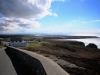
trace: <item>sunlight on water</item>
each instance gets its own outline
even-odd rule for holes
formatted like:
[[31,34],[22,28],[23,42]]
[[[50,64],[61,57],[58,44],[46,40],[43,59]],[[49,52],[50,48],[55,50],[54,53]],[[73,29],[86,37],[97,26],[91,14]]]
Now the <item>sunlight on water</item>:
[[80,41],[85,43],[85,45],[88,45],[89,43],[93,43],[97,45],[100,50],[100,38],[89,38],[87,39],[65,39],[68,40],[73,40]]

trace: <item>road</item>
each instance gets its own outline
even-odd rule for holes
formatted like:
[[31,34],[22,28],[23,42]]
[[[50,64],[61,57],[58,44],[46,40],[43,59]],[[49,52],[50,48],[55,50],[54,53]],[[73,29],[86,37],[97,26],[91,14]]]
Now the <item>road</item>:
[[19,66],[17,65],[19,64],[17,64],[7,55],[5,51],[6,47],[2,47],[1,49],[0,47],[0,75],[23,75],[21,72],[21,70]]

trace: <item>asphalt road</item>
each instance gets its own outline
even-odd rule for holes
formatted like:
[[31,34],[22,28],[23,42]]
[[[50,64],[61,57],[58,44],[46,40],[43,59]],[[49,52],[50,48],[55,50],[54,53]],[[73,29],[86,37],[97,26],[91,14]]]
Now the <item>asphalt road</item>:
[[12,59],[7,55],[5,51],[6,47],[2,47],[1,49],[0,47],[0,75],[23,75],[21,72],[21,70],[19,66],[17,65],[19,64],[15,64],[17,63],[12,60],[14,59]]

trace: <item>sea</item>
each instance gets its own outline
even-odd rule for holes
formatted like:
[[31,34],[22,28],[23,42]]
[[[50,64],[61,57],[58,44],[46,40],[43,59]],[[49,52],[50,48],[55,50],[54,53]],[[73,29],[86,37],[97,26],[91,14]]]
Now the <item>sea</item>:
[[89,44],[89,43],[93,43],[97,45],[100,50],[100,38],[88,38],[84,39],[56,39],[59,40],[66,40],[64,41],[68,40],[72,41],[70,40],[74,41],[77,41],[84,42],[85,46]]

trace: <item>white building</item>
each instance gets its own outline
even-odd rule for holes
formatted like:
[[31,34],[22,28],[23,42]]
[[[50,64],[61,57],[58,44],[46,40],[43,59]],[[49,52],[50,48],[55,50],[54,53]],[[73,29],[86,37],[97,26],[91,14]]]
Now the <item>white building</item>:
[[28,43],[25,41],[16,41],[18,42],[14,41],[12,42],[11,40],[9,44],[11,46],[28,46]]

